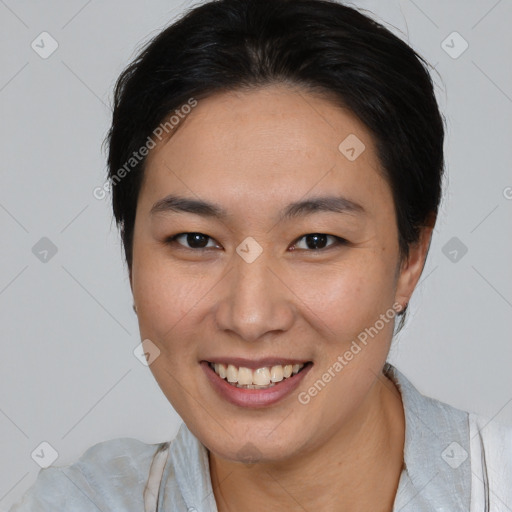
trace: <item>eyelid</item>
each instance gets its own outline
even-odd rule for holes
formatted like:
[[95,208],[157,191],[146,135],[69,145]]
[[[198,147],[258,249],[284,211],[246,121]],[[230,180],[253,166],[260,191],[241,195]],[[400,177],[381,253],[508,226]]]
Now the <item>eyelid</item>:
[[303,235],[296,239],[292,246],[293,247],[300,241],[308,236],[315,235],[321,235],[332,238],[336,241],[329,245],[324,248],[318,249],[298,249],[306,252],[315,253],[320,253],[326,251],[331,248],[341,245],[345,245],[349,242],[345,239],[336,235],[332,235],[327,233],[317,232],[312,232]]
[[171,236],[165,238],[164,244],[168,245],[172,245],[177,244],[181,249],[197,252],[213,249],[211,247],[195,248],[188,247],[178,242],[177,239],[182,236],[192,234],[197,234],[202,236],[208,239],[208,242],[213,241],[218,245],[221,245],[216,242],[214,238],[210,236],[200,232],[181,232]]

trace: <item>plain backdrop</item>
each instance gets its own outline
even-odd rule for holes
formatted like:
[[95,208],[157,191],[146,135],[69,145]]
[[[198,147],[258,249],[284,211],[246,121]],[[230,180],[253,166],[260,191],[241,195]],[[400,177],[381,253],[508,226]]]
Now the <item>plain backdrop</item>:
[[[140,47],[192,3],[175,1],[81,0],[0,0],[1,76],[0,301],[1,328],[0,389],[0,510],[9,508],[33,483],[40,468],[30,456],[42,441],[50,443],[58,453],[57,466],[72,463],[92,444],[116,437],[134,437],[151,444],[174,437],[180,422],[147,368],[132,353],[140,341],[121,247],[108,200],[96,200],[92,190],[105,182],[106,164],[101,145],[110,124],[112,89],[116,79]],[[389,358],[422,392],[460,408],[481,413],[512,426],[511,326],[512,312],[512,69],[511,2],[491,0],[377,0],[356,2],[406,40],[435,67],[436,92],[447,123],[445,195],[424,274],[411,303],[407,326],[394,342]]]

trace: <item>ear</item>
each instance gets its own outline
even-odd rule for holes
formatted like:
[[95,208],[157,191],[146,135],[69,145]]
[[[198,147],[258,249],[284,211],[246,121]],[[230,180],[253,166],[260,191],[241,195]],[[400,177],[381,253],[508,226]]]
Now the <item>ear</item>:
[[427,225],[421,227],[418,241],[410,246],[408,258],[402,263],[397,283],[395,298],[396,301],[403,306],[407,305],[418,282],[424,267],[431,241],[433,231],[435,224],[435,214],[429,217]]
[[[128,266],[128,274],[130,287],[132,295],[132,299],[133,297],[133,285],[132,270],[131,266]],[[134,305],[135,307],[135,304]]]
[[133,285],[131,267],[129,270],[129,279],[130,287],[132,292],[133,304],[133,310],[136,315],[137,315],[137,309],[133,296]]

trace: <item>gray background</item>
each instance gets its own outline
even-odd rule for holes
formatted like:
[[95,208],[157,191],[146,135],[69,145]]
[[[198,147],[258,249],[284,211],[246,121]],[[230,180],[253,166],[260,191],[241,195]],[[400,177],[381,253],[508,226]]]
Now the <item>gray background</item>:
[[[109,126],[111,93],[116,77],[135,54],[138,47],[178,15],[189,2],[153,0],[149,2],[113,0],[35,2],[26,0],[0,0],[1,67],[0,94],[2,142],[0,204],[1,237],[0,300],[2,356],[0,360],[0,510],[5,510],[35,481],[39,468],[30,455],[43,440],[51,444],[58,452],[57,466],[75,461],[89,446],[108,438],[130,436],[151,444],[174,437],[180,422],[147,369],[132,353],[140,341],[120,244],[107,200],[95,200],[92,190],[105,182],[105,157],[100,146]],[[512,158],[511,129],[512,99],[511,38],[512,4],[509,0],[425,0],[381,1],[355,2],[372,11],[432,63],[441,76],[434,76],[439,100],[447,121],[447,170],[446,191],[427,265],[412,301],[407,326],[394,342],[390,359],[422,392],[465,410],[480,412],[512,426],[511,328],[512,308]],[[48,52],[51,40],[38,37],[45,30],[59,43],[55,52],[45,60],[30,46],[33,41]],[[47,237],[58,250],[44,258],[42,237]],[[456,58],[465,43],[453,33],[458,32],[470,46]]]

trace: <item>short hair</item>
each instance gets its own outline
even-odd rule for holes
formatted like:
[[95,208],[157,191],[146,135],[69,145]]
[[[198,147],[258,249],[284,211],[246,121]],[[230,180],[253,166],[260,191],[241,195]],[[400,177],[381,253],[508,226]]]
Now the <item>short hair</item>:
[[139,149],[144,146],[167,116],[193,99],[197,101],[217,93],[240,90],[250,90],[272,84],[298,86],[307,92],[320,94],[350,111],[367,127],[373,138],[384,176],[391,189],[394,202],[401,260],[408,257],[410,245],[418,241],[421,227],[435,223],[442,192],[444,128],[427,62],[406,43],[382,25],[355,9],[331,0],[214,0],[195,6],[151,40],[119,77],[115,86],[112,124],[106,139],[108,146],[108,175],[112,188],[113,213],[121,233],[128,268],[131,274],[133,235],[136,209],[146,159],[139,157],[121,180],[118,173]]

